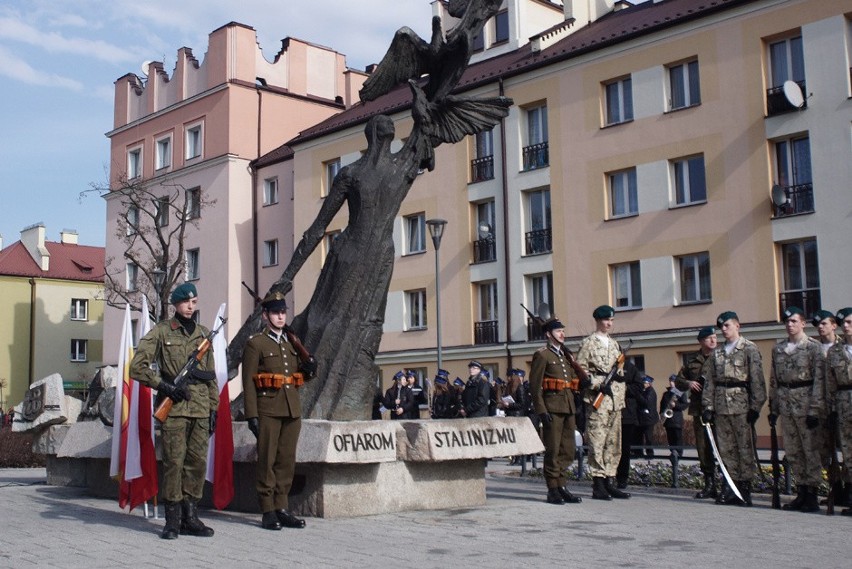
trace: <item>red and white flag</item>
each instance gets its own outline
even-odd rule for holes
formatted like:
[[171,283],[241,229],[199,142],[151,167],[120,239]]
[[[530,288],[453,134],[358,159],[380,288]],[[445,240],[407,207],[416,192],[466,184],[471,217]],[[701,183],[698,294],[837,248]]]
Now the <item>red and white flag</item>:
[[[130,308],[126,305],[118,363],[120,380],[116,386],[110,475],[119,482],[119,505],[122,509],[129,505],[130,511],[158,494],[157,468],[154,439],[153,399],[151,389],[130,378],[129,367],[134,355]],[[141,316],[137,326],[138,339],[143,336],[151,329],[147,301],[143,295]]]
[[[212,483],[212,503],[218,509],[223,509],[232,501],[234,494],[233,471],[233,461],[234,447],[228,383],[227,354],[227,344],[225,326],[213,340],[212,346],[219,393],[219,400],[216,429],[210,439],[208,451],[206,479]],[[226,302],[220,306],[211,330],[219,324],[221,318],[225,318]]]

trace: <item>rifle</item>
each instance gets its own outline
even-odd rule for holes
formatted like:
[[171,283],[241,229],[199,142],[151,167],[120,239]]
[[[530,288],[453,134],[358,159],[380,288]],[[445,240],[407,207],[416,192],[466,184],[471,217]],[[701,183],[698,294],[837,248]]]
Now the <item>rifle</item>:
[[[770,422],[771,461],[772,467],[772,509],[780,509],[780,468],[778,452],[779,451],[776,425]],[[760,467],[758,462],[758,469]]]
[[829,420],[830,430],[830,436],[832,443],[832,448],[829,466],[827,470],[828,492],[826,503],[826,511],[827,515],[834,515],[834,507],[836,499],[836,490],[844,478],[844,471],[846,466],[838,460],[837,453],[837,448],[839,445],[839,434],[836,421]]
[[[575,359],[573,353],[564,342],[561,347],[566,356],[566,358],[579,379],[579,386],[575,391],[583,389],[591,384],[590,380],[587,373]],[[546,321],[543,317],[534,315],[522,302],[521,306],[540,328]],[[545,304],[540,305],[540,312],[549,311],[549,307]]]
[[[174,386],[177,388],[183,388],[188,381],[192,372],[195,370],[210,348],[214,337],[219,332],[226,322],[227,318],[220,317],[220,324],[206,336],[189,357],[186,363],[174,379]],[[156,410],[153,416],[161,422],[165,421],[169,414],[174,403],[171,398],[165,397]]]
[[633,340],[630,339],[627,346],[620,354],[612,368],[601,385],[601,389],[594,400],[592,404],[595,409],[598,409],[602,403],[605,396],[603,392],[603,388],[611,384],[612,381],[619,369],[623,367],[626,355],[632,346]]

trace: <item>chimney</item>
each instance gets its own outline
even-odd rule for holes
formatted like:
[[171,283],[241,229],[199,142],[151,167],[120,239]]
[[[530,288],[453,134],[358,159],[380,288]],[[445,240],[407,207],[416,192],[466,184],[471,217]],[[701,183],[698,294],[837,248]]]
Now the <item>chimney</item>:
[[76,230],[70,229],[63,229],[60,233],[60,241],[62,244],[77,245],[78,243],[78,234]]
[[3,248],[3,238],[1,233],[0,236],[0,252]]
[[42,271],[49,271],[49,253],[45,245],[45,227],[42,221],[27,227],[21,231],[21,242],[36,263]]

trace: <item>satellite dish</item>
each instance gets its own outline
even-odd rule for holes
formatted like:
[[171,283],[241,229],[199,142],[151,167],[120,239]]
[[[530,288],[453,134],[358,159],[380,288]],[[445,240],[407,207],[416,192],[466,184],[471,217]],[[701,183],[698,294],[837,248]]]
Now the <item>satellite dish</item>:
[[771,190],[771,200],[773,204],[777,207],[781,207],[787,204],[788,201],[785,189],[781,185],[775,184]]
[[486,222],[483,222],[479,224],[478,230],[480,239],[485,239],[492,236],[492,228],[490,224]]
[[148,76],[149,66],[152,62],[151,60],[144,60],[140,66],[143,75],[146,77]]
[[804,97],[800,87],[797,83],[791,80],[789,80],[784,82],[782,89],[785,97],[791,105],[797,108],[802,108],[804,104]]
[[552,316],[550,307],[548,303],[544,302],[538,305],[537,311],[539,317],[546,321],[551,319]]

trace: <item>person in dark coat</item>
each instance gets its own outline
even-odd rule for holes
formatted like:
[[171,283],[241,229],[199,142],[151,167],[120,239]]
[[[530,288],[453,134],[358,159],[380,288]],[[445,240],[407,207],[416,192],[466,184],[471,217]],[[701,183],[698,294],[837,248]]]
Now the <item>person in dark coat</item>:
[[440,368],[434,380],[435,390],[435,394],[432,405],[432,419],[451,419],[458,417],[459,408],[458,397],[454,388],[449,384],[447,371]]
[[[657,409],[657,395],[652,385],[655,378],[646,375],[643,379],[644,388],[642,392],[642,397],[644,401],[644,408],[640,409],[638,420],[638,444],[646,446],[653,445],[653,435],[654,429],[659,420],[659,415]],[[654,453],[653,449],[645,449],[645,456],[648,458],[654,458]]]
[[398,371],[393,378],[394,384],[386,391],[383,404],[386,408],[390,410],[392,420],[400,420],[409,418],[414,402],[411,390],[407,385],[405,374],[403,371]]
[[[660,403],[660,414],[666,432],[668,444],[673,447],[683,447],[683,430],[684,422],[683,411],[688,408],[690,402],[688,392],[682,392],[675,387],[676,374],[669,377],[670,384],[665,393],[662,395]],[[683,449],[672,449],[672,456],[676,451],[679,457],[683,457]]]
[[634,364],[630,359],[625,365],[625,383],[626,387],[625,402],[625,407],[622,411],[621,421],[622,425],[622,453],[617,469],[616,478],[617,488],[625,489],[628,484],[630,469],[631,446],[638,444],[638,430],[639,424],[638,420],[640,408],[645,410],[644,385],[638,368]]
[[490,385],[486,373],[483,371],[482,364],[475,360],[468,363],[469,373],[469,377],[462,393],[462,408],[459,415],[466,418],[483,417],[488,416],[488,412],[490,396]]
[[530,405],[530,399],[528,390],[523,384],[521,370],[513,369],[509,370],[508,381],[505,387],[505,392],[501,399],[497,404],[499,409],[503,410],[506,416],[511,417],[520,417],[527,416]]

